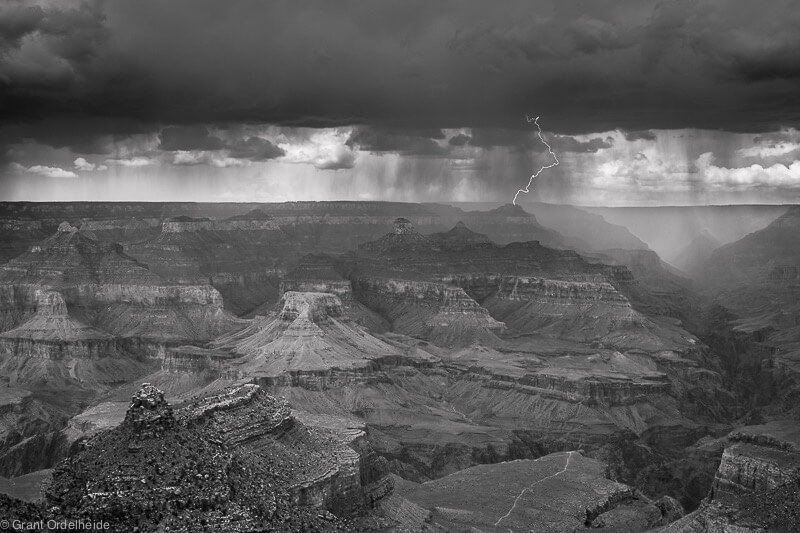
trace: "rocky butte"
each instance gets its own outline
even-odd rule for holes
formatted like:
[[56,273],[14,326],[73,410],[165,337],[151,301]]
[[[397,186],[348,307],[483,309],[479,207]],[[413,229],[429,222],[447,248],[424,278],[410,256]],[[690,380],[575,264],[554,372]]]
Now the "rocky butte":
[[133,525],[141,531],[179,531],[218,530],[234,532],[255,531],[352,531],[389,521],[377,507],[379,501],[392,492],[392,482],[385,474],[385,466],[364,444],[362,430],[306,426],[292,415],[285,401],[266,395],[257,385],[243,385],[192,399],[175,409],[167,403],[162,392],[146,382],[133,396],[122,425],[96,435],[84,443],[81,450],[59,465],[53,472],[41,507],[14,509],[8,518],[29,519],[37,512],[47,519],[82,516],[110,523],[112,531],[130,531]]

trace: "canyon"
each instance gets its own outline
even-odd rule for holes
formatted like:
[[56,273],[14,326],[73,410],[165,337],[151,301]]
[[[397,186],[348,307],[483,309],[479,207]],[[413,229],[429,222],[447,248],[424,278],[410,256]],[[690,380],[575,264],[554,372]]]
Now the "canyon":
[[[189,531],[201,517],[233,532],[273,518],[287,531],[303,522],[321,530],[456,531],[468,528],[517,531],[537,522],[546,530],[714,531],[723,518],[736,525],[766,523],[764,505],[790,497],[797,478],[794,437],[800,384],[795,310],[797,211],[790,209],[755,235],[719,248],[693,268],[703,289],[622,226],[609,224],[600,215],[541,207],[541,214],[510,205],[487,211],[468,211],[445,205],[366,202],[298,202],[273,204],[0,204],[9,233],[4,250],[19,254],[0,265],[0,476],[38,475],[49,507],[140,521],[143,531],[163,526]],[[192,487],[192,498],[173,493],[188,473],[212,476]],[[755,502],[746,515],[728,516],[743,497]],[[273,494],[265,499],[281,512],[252,507],[256,494]],[[175,454],[191,441],[190,461]],[[85,488],[80,479],[96,479],[102,486]],[[163,452],[169,466],[146,458]],[[156,506],[146,492],[155,488],[160,495]],[[252,484],[253,473],[273,487]],[[234,483],[245,483],[242,493],[229,492]]]

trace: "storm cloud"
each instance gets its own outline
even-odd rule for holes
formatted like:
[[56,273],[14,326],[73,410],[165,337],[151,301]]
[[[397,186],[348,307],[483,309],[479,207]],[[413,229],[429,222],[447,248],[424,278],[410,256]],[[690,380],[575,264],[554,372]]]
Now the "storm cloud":
[[552,130],[564,133],[584,133],[621,127],[631,130],[683,127],[763,130],[796,122],[800,115],[798,14],[791,1],[775,2],[766,10],[744,0],[724,2],[645,2],[628,5],[603,0],[591,3],[510,1],[501,8],[486,2],[381,1],[377,2],[216,2],[201,0],[110,2],[70,2],[29,5],[25,2],[7,2],[0,12],[3,114],[18,119],[75,115],[152,120],[161,123],[214,123],[246,120],[291,125],[393,124],[414,127],[522,127],[521,115],[534,109],[547,113]]
[[[704,167],[716,188],[730,185],[739,168],[761,165],[746,176],[791,188],[798,140],[774,148],[757,140],[800,128],[800,13],[792,0],[776,0],[767,7],[747,0],[542,1],[510,0],[500,5],[480,0],[279,1],[145,0],[11,0],[0,4],[0,149],[5,177],[70,175],[74,169],[98,179],[104,165],[118,177],[130,170],[139,180],[150,173],[208,172],[239,171],[250,180],[269,170],[291,178],[302,169],[337,175],[341,182],[345,173],[402,174],[414,190],[400,191],[401,184],[377,188],[407,198],[427,198],[432,189],[408,175],[415,169],[442,179],[442,191],[458,189],[460,197],[505,197],[547,152],[525,115],[541,115],[545,139],[567,160],[536,183],[565,201],[593,175],[602,183],[657,189],[656,173],[681,174],[676,169],[701,169],[689,134],[713,131],[721,141],[707,149],[716,159]],[[636,181],[622,166],[611,166],[611,156],[644,172],[648,179]],[[678,167],[666,159],[681,157]],[[619,181],[609,175],[617,167]]]

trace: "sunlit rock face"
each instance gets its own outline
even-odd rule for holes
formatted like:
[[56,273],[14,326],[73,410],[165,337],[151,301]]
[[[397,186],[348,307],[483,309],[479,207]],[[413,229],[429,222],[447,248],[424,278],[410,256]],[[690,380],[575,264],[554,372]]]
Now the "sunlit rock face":
[[396,348],[372,336],[348,317],[340,299],[335,294],[287,291],[283,296],[274,315],[257,317],[242,331],[218,338],[209,346],[216,351],[226,351],[239,357],[229,362],[229,368],[239,376],[250,378],[266,385],[291,384],[312,388],[324,388],[341,382],[362,381],[377,368],[377,361],[399,357],[400,353]]

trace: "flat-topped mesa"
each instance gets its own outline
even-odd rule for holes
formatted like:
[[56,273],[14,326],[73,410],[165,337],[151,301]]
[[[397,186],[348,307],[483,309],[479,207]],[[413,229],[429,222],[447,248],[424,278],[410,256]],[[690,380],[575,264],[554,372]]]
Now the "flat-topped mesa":
[[36,292],[37,302],[37,310],[35,315],[17,327],[0,334],[0,349],[15,356],[41,358],[54,360],[71,359],[96,359],[117,355],[116,339],[111,335],[87,325],[69,316],[67,306],[61,294],[57,291],[40,290]]
[[[143,439],[158,436],[160,432],[173,427],[176,422],[171,405],[165,400],[163,392],[149,383],[143,383],[140,388],[132,397],[123,424],[132,427],[139,439]],[[135,447],[129,447],[129,451],[135,451]]]

